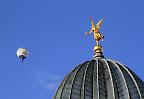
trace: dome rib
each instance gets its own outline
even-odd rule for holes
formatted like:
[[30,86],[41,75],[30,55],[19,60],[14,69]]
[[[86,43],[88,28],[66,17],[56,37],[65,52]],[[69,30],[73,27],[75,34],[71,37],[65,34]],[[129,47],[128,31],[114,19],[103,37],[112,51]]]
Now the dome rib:
[[60,99],[64,98],[65,96],[64,97],[65,92],[64,91],[68,88],[65,88],[66,84],[69,84],[65,82],[69,81],[68,80],[68,78],[69,80],[75,70],[77,70],[78,67],[74,69],[67,78],[64,79],[66,79],[63,85],[62,91],[60,95]]
[[76,71],[74,75],[74,77],[72,81],[71,89],[70,90],[70,96],[69,96],[71,99],[73,87],[74,85],[75,79],[79,71],[82,67],[80,64],[79,67]]
[[66,82],[68,83],[65,83],[64,88],[63,86],[63,91],[61,96],[62,98],[61,99],[65,98],[69,98],[70,97],[70,93],[73,80],[74,76],[75,78],[75,73],[79,70],[80,66],[81,65],[78,66],[72,71],[70,76],[68,78]]
[[73,79],[72,84],[70,91],[70,98],[71,98],[73,90],[72,92],[74,84],[74,82],[79,71],[82,67],[81,64],[80,66],[77,70],[75,74]]
[[116,63],[109,59],[107,59],[107,62],[109,62],[115,65],[118,70],[117,73],[118,71],[120,75],[119,76],[121,83],[122,84],[123,84],[122,88],[123,86],[123,95],[120,97],[128,99],[130,98],[128,88],[126,82],[126,81],[122,72],[118,65]]
[[[101,60],[104,62],[104,63],[106,67],[107,68],[105,72],[107,74],[105,75],[109,77],[106,77],[107,81],[106,79],[107,82],[107,86],[108,92],[107,91],[108,97],[108,99],[115,99],[114,88],[112,77],[110,68],[107,61],[104,59]],[[109,78],[109,79],[108,80],[108,78]]]
[[138,87],[139,87],[142,98],[144,99],[144,84],[142,80],[132,71],[127,67],[126,67],[130,72],[133,76],[137,83]]
[[100,95],[99,90],[99,75],[98,77],[99,72],[98,74],[99,70],[97,69],[99,69],[98,65],[99,63],[97,58],[96,63],[96,68],[97,66],[96,71],[96,83],[97,89],[93,89],[96,90],[97,90],[97,96],[98,98],[96,99],[99,99],[100,96],[99,93]]
[[[70,98],[71,98],[71,96],[76,96],[75,99],[79,99],[81,96],[80,95],[82,93],[76,89],[80,89],[82,85],[82,83],[79,83],[83,81],[83,75],[84,75],[84,72],[82,70],[85,70],[87,67],[88,62],[86,62],[84,63],[85,66],[82,66],[80,65],[80,68],[77,71],[74,77],[73,82],[72,82],[72,88],[70,89]],[[76,90],[77,94],[75,93]],[[79,77],[81,75],[81,77]],[[80,74],[80,73],[82,73]],[[80,78],[82,78],[80,79]],[[74,94],[76,94],[74,95]],[[78,98],[78,97],[80,97]],[[81,74],[82,74],[82,75]],[[78,82],[79,81],[79,82]],[[77,85],[77,86],[76,85]]]
[[85,81],[86,83],[85,79],[86,81],[86,76],[87,70],[89,66],[89,63],[88,63],[84,72],[83,80],[82,84],[81,93],[81,99],[84,99],[85,95]]
[[71,99],[72,97],[76,99],[80,99],[81,97],[81,92],[82,84],[84,77],[84,72],[87,67],[88,62],[85,62],[83,65],[83,67],[82,65],[77,73],[77,75],[74,80],[73,85],[73,89],[71,89],[71,95],[70,93],[71,97],[70,95]]
[[[123,71],[124,70],[128,73],[134,84],[136,88],[135,91],[137,91],[138,95],[133,94],[133,90],[135,89],[131,90],[133,89],[130,87],[129,88],[130,84],[129,85],[128,87],[130,90],[129,90],[131,94],[131,97],[136,98],[140,97],[139,98],[141,99],[142,99],[142,98],[139,87],[138,86],[136,82],[136,81],[133,76],[130,72],[125,66],[118,62],[116,62],[122,69],[123,67]],[[128,84],[128,81],[131,81],[126,79]],[[134,86],[133,85],[133,87],[134,87]],[[130,88],[131,88],[131,89],[130,89]]]
[[62,99],[63,97],[64,90],[65,86],[66,85],[68,80],[74,71],[78,69],[76,68],[79,68],[80,65],[78,66],[72,70],[73,71],[69,73],[64,79],[60,85],[60,86],[57,91],[54,97],[54,99]]
[[105,84],[107,84],[105,75],[108,75],[106,74],[105,73],[105,69],[104,71],[105,64],[101,61],[103,60],[98,60],[98,82],[99,86],[98,84],[99,90],[99,98],[97,99],[106,99],[107,95],[108,97],[107,90],[107,85]]
[[[99,98],[99,94],[98,81],[98,75],[97,77],[98,71],[98,58],[94,63],[93,76],[93,99],[98,99]],[[94,76],[95,75],[97,76]]]
[[94,62],[96,61],[92,60],[89,62],[89,68],[88,66],[87,71],[85,77],[85,93],[86,97],[84,98],[89,98],[87,99],[92,98],[93,98],[93,79],[94,73],[93,75],[95,65],[92,65],[96,63]]
[[116,63],[111,60],[108,60],[108,62],[110,62],[114,64],[118,70],[120,74],[121,83],[125,86],[121,86],[123,87],[123,91],[124,95],[123,94],[124,98],[129,99],[130,97],[128,89],[126,82],[126,81],[122,72],[120,68]]
[[55,95],[54,98],[55,99],[61,99],[62,91],[66,82],[66,81],[70,75],[72,73],[70,72],[64,79],[57,90]]

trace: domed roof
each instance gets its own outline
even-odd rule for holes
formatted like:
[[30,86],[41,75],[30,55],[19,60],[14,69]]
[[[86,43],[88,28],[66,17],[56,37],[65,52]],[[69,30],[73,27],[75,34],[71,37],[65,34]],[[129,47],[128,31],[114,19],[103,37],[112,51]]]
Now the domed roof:
[[53,99],[144,99],[144,82],[132,71],[127,67],[118,62],[109,59],[101,58],[94,58],[93,60],[84,62],[73,69],[65,78],[60,85]]

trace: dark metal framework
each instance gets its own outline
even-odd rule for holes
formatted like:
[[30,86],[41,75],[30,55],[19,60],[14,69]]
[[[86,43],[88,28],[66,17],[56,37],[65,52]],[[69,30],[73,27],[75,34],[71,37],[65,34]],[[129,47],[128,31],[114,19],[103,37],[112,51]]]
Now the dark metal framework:
[[109,59],[101,58],[100,59],[96,59],[89,61],[84,62],[86,63],[81,64],[72,70],[65,78],[60,85],[56,93],[53,98],[54,99],[144,99],[144,82],[132,71],[127,67],[118,62]]

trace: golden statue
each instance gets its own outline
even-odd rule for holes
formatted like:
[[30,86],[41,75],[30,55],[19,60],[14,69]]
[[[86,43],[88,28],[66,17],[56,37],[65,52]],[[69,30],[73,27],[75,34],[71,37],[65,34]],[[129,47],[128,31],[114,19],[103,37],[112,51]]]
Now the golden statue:
[[101,35],[101,33],[99,31],[100,28],[102,24],[103,20],[102,18],[96,25],[96,26],[95,28],[94,22],[93,22],[91,17],[90,16],[90,21],[92,25],[90,32],[87,32],[84,34],[88,35],[92,33],[93,31],[94,37],[95,41],[96,39],[96,44],[99,45],[98,43],[100,39],[101,40],[103,41],[104,37],[105,36]]

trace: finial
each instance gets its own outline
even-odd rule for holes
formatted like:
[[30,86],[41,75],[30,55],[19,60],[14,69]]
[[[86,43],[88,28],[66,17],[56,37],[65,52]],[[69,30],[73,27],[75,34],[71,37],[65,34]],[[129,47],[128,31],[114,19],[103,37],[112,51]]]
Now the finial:
[[[102,40],[103,42],[104,36],[100,33],[99,29],[100,30],[102,23],[104,19],[102,18],[96,25],[95,27],[93,20],[92,21],[92,17],[90,17],[90,21],[92,26],[91,25],[91,30],[90,31],[85,33],[87,35],[91,34],[92,32],[94,36],[94,38],[96,41],[96,46],[94,47],[94,51],[97,57],[97,53],[98,55],[99,57],[101,53],[102,55],[102,47],[103,46],[99,45],[99,41]],[[99,53],[100,54],[98,54],[98,53]]]

